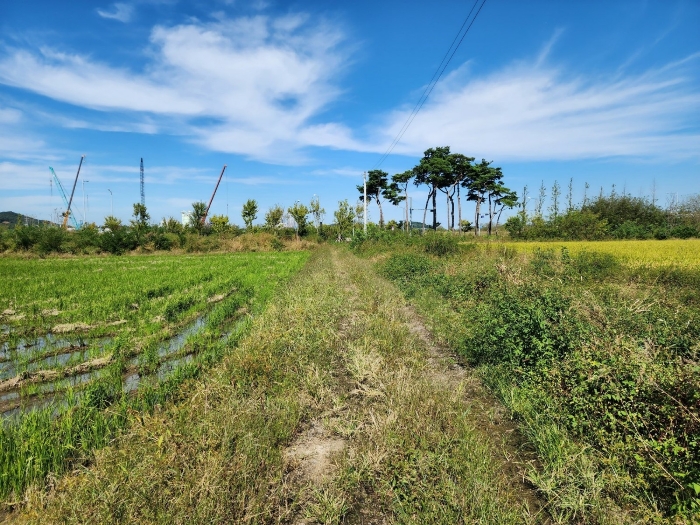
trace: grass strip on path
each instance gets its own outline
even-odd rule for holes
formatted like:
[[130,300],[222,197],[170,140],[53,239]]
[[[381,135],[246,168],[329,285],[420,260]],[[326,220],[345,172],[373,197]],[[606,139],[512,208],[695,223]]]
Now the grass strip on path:
[[184,402],[147,415],[134,413],[129,431],[97,454],[93,465],[57,480],[50,492],[41,487],[27,492],[21,513],[11,516],[19,522],[42,523],[273,523],[516,523],[540,521],[523,501],[534,501],[517,479],[510,477],[500,437],[491,438],[477,427],[484,418],[498,419],[498,414],[470,395],[472,378],[448,373],[449,359],[436,354],[420,331],[420,324],[395,287],[375,275],[370,263],[356,258],[346,250],[327,247],[317,251],[292,283],[279,292],[262,315],[254,320],[249,333],[208,377],[191,383]]

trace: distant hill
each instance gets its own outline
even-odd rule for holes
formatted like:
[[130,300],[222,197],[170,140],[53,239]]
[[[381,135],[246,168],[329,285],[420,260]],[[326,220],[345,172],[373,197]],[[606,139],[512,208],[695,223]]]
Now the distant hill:
[[18,221],[22,224],[35,225],[53,224],[49,221],[36,219],[32,217],[10,211],[5,211],[0,213],[0,227],[8,228],[12,229],[17,225]]

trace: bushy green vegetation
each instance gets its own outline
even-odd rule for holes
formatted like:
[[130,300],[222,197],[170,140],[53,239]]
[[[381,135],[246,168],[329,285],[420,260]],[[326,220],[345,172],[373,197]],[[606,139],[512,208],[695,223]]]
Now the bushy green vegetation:
[[[590,522],[605,521],[604,514],[614,508],[629,521],[653,521],[672,516],[690,521],[700,510],[700,370],[698,355],[700,340],[700,306],[695,293],[700,277],[695,269],[629,268],[609,254],[540,251],[530,255],[517,254],[513,248],[497,246],[438,257],[426,253],[425,247],[385,243],[383,252],[391,254],[379,263],[382,273],[398,284],[431,321],[434,332],[471,363],[521,422],[522,429],[539,456],[542,468],[531,470],[530,478],[550,501],[552,513],[560,519]],[[378,247],[360,245],[359,252],[378,253]]]
[[[40,259],[0,259],[4,279],[0,283],[0,303],[6,328],[0,337],[9,347],[7,355],[18,375],[11,380],[28,383],[20,389],[20,408],[42,398],[35,385],[50,377],[56,401],[43,408],[25,411],[0,425],[0,496],[19,495],[30,482],[42,480],[48,473],[58,474],[73,463],[90,458],[93,449],[106,445],[127,422],[130,410],[150,410],[178,396],[180,384],[216,363],[241,336],[251,315],[259,313],[277,286],[302,266],[309,254],[302,252],[185,256],[149,256],[122,258]],[[52,332],[65,332],[67,338],[77,338],[89,348],[89,358],[104,357],[83,370],[78,362],[58,363],[39,373],[31,366],[55,350],[40,347],[16,348],[18,343]],[[170,353],[159,352],[160,346],[197,318],[203,324]],[[79,371],[98,371],[84,383],[72,388],[69,379]],[[135,376],[140,386],[134,395],[128,391],[127,381]]]
[[[525,212],[526,198],[520,203],[521,211],[506,222],[505,227],[513,239],[538,240],[660,239],[700,237],[700,202],[696,196],[676,205],[663,209],[649,199],[613,192],[609,195],[602,194],[591,200],[586,199],[581,205],[574,205],[570,200],[566,210],[560,212],[558,203],[550,206],[550,213],[546,218],[542,210],[545,189],[541,187],[541,197],[533,216]],[[558,198],[555,190],[552,199]]]
[[[154,224],[146,208],[139,203],[134,204],[134,212],[129,224],[123,224],[120,219],[110,216],[106,217],[102,226],[93,223],[85,224],[78,230],[65,230],[56,225],[45,222],[34,221],[30,224],[19,221],[10,228],[0,228],[0,252],[16,252],[34,254],[42,257],[52,254],[64,254],[83,255],[106,254],[120,255],[137,250],[143,252],[179,250],[187,253],[200,252],[248,250],[240,244],[252,244],[246,240],[241,242],[241,237],[259,236],[256,250],[282,250],[294,239],[305,237],[314,242],[334,238],[335,227],[323,226],[320,222],[325,212],[317,200],[313,201],[311,209],[298,202],[286,211],[295,223],[294,227],[283,224],[284,210],[277,205],[266,214],[266,224],[259,226],[252,225],[258,211],[256,201],[250,199],[245,203],[242,217],[246,225],[245,230],[229,222],[229,217],[222,215],[213,215],[206,223],[206,203],[195,201],[186,226],[171,217]],[[307,216],[313,214],[316,224],[307,224]]]
[[[102,254],[120,255],[136,250],[140,252],[167,251],[193,252],[236,251],[241,236],[248,234],[265,234],[261,239],[267,242],[259,244],[262,250],[283,249],[296,235],[294,228],[284,228],[252,227],[245,230],[235,225],[228,224],[227,218],[214,216],[211,224],[203,228],[185,227],[173,220],[158,225],[113,225],[109,227],[99,228],[95,225],[88,225],[76,231],[67,231],[57,226],[43,225],[17,226],[10,230],[0,231],[0,252],[23,253],[34,254],[41,257],[53,254],[89,255]],[[314,240],[321,238],[317,229],[312,226],[309,230],[302,232]]]

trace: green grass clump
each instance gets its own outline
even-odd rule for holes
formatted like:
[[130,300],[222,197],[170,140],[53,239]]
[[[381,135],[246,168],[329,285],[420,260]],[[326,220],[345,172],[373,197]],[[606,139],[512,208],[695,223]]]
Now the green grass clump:
[[453,235],[443,235],[435,233],[426,235],[424,239],[424,249],[426,253],[437,256],[443,256],[457,253],[459,249],[458,238]]
[[626,267],[610,254],[581,250],[571,255],[565,247],[561,252],[537,250],[532,255],[507,257],[498,250],[482,250],[466,256],[435,259],[417,273],[394,262],[405,254],[391,255],[379,264],[382,272],[396,282],[432,321],[433,330],[473,365],[521,422],[522,429],[539,454],[542,470],[533,469],[529,477],[550,500],[553,515],[564,521],[572,520],[594,523],[606,519],[605,507],[615,507],[630,520],[656,520],[663,516],[688,521],[700,508],[698,493],[700,478],[700,404],[700,369],[697,364],[700,335],[700,311],[685,283],[696,282],[685,269],[683,280],[661,282],[655,272]]

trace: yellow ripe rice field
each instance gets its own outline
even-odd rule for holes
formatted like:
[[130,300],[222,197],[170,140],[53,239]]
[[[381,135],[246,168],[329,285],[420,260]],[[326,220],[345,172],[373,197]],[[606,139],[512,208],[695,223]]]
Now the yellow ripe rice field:
[[533,252],[538,249],[560,251],[562,247],[566,247],[572,255],[584,251],[609,253],[617,257],[624,263],[632,267],[647,266],[667,266],[683,268],[700,268],[700,239],[688,239],[684,240],[675,239],[671,240],[631,240],[609,241],[558,241],[536,242],[505,242],[504,245],[522,252]]

